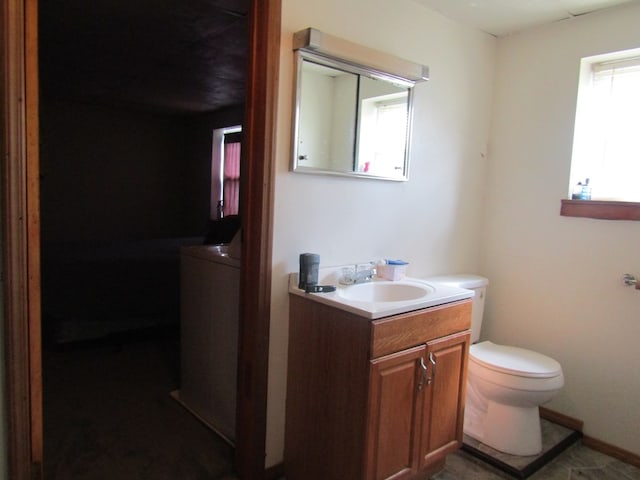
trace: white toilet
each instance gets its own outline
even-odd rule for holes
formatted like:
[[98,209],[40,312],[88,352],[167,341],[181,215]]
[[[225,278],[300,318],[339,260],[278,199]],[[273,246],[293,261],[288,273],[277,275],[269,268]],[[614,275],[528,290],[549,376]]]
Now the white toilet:
[[563,387],[564,379],[561,366],[556,360],[536,352],[515,347],[499,345],[486,341],[475,343],[479,339],[488,280],[483,277],[467,274],[430,277],[428,281],[474,290],[471,331],[473,344],[470,348],[464,426],[465,434],[501,452],[520,456],[535,455],[541,452],[542,447],[540,422],[538,406],[547,402]]

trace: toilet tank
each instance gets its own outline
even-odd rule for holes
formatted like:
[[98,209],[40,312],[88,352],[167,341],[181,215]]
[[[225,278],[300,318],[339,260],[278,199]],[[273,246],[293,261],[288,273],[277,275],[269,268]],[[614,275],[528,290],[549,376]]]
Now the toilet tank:
[[451,275],[444,275],[425,278],[427,281],[473,290],[475,294],[472,300],[471,340],[473,344],[479,340],[483,316],[487,284],[489,279],[481,276],[470,274],[453,274]]

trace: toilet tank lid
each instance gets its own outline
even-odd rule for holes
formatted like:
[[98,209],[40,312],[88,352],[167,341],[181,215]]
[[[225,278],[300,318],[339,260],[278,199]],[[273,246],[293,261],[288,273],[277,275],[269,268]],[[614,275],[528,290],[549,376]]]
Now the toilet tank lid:
[[542,377],[547,378],[556,376],[562,373],[561,365],[554,359],[540,353],[525,349],[516,347],[495,344],[489,341],[485,341],[480,343],[472,345],[470,349],[470,360],[480,364],[492,370],[504,373],[529,377]]
[[487,286],[489,282],[487,278],[478,275],[470,274],[452,274],[448,275],[442,275],[426,278],[425,280],[446,285],[469,289],[485,287]]

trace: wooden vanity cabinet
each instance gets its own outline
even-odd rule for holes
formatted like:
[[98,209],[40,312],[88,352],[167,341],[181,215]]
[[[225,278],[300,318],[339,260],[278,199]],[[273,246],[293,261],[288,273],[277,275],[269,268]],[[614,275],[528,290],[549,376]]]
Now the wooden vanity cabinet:
[[[464,331],[431,341],[426,344],[382,357],[371,361],[368,420],[366,474],[366,480],[426,478],[441,469],[446,455],[461,447],[463,420],[467,354],[471,335]],[[424,475],[416,476],[421,471]]]
[[287,480],[344,480],[425,479],[444,467],[445,455],[461,447],[467,358],[470,340],[471,300],[466,300],[375,320],[371,320],[295,295],[290,295],[289,349],[285,438],[285,471]]

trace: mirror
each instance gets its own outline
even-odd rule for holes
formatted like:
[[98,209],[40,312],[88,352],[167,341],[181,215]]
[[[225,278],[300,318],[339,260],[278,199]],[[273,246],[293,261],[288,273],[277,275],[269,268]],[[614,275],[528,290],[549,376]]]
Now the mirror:
[[[330,55],[318,53],[318,46],[312,49],[307,46],[296,49],[296,83],[294,105],[293,158],[292,168],[294,172],[344,175],[367,178],[401,181],[408,181],[409,145],[411,126],[413,87],[416,81],[383,71],[379,66],[371,67]],[[420,80],[426,79],[426,67],[419,66]],[[314,33],[321,33],[311,28],[295,35]],[[386,54],[376,53],[376,60],[385,59]],[[374,52],[364,47],[356,46],[367,54]],[[340,45],[355,46],[338,39]],[[394,61],[403,61],[392,56]]]
[[303,60],[299,71],[300,87],[298,101],[297,137],[295,157],[297,161],[296,168],[306,168],[342,172],[350,172],[355,167],[353,163],[356,131],[358,89],[359,75],[315,62]]

